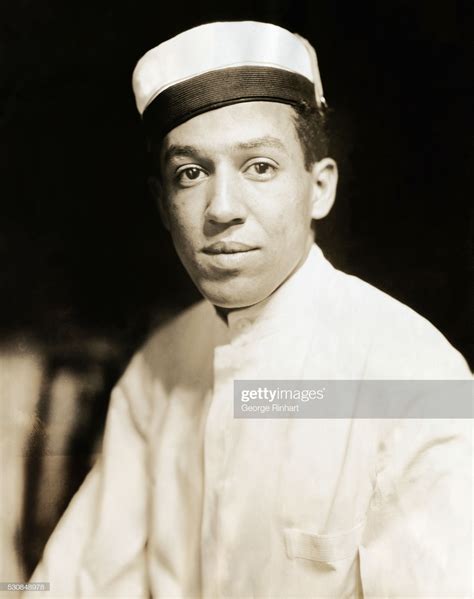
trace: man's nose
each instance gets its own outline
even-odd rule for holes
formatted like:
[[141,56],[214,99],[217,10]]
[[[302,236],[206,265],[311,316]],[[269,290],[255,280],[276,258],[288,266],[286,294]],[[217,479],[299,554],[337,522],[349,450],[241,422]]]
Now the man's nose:
[[232,173],[230,168],[223,168],[214,174],[213,180],[212,184],[208,187],[208,203],[205,215],[208,223],[221,225],[226,224],[238,224],[244,222],[247,214],[245,202],[242,193],[241,186],[238,180],[238,175]]

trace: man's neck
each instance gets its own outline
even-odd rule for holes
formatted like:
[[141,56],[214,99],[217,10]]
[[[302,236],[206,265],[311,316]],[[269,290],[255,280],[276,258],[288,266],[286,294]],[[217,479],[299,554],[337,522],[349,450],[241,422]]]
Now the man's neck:
[[314,242],[309,244],[304,253],[295,266],[285,278],[270,295],[265,298],[254,304],[249,305],[236,308],[227,308],[214,305],[217,314],[222,321],[227,325],[228,323],[228,317],[229,313],[237,312],[240,310],[244,310],[262,303],[265,302],[279,290],[299,269],[306,261],[308,257],[309,253]]

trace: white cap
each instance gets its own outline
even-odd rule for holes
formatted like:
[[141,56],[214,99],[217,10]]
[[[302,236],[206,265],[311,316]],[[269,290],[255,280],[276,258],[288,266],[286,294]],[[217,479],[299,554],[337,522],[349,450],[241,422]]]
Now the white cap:
[[[308,101],[308,94],[312,95],[312,102],[320,107],[325,105],[316,54],[313,47],[303,38],[273,24],[249,21],[239,22],[219,22],[202,25],[186,31],[148,51],[138,62],[133,73],[133,88],[139,113],[143,115],[148,107],[160,98],[159,110],[171,112],[168,127],[207,110],[237,101],[250,101],[258,98],[296,104],[299,99]],[[190,103],[190,96],[197,96],[197,101]],[[305,87],[304,81],[311,84],[311,88]],[[175,89],[178,97],[172,97]],[[213,98],[210,88],[214,88]],[[176,103],[180,106],[175,110]]]

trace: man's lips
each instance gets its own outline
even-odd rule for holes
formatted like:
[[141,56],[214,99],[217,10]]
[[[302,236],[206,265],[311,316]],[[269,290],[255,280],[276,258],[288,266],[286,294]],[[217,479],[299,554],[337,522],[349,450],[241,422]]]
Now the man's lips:
[[204,247],[202,251],[207,254],[213,255],[222,254],[231,254],[247,252],[252,251],[258,249],[258,247],[249,245],[244,243],[233,241],[219,241]]

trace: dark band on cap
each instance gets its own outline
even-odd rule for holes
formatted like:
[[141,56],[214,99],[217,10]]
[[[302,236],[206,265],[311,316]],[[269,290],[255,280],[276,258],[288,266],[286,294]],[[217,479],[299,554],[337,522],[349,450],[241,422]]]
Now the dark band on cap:
[[143,120],[149,135],[162,137],[177,126],[198,115],[220,107],[243,102],[258,101],[269,101],[295,105],[303,103],[316,107],[315,93],[313,83],[302,75],[276,68],[252,66],[232,67],[208,72],[171,86],[158,95],[143,112]]

